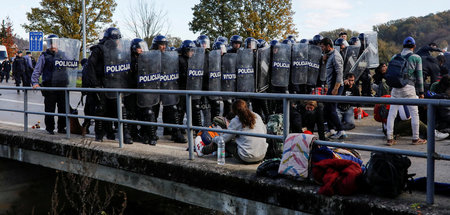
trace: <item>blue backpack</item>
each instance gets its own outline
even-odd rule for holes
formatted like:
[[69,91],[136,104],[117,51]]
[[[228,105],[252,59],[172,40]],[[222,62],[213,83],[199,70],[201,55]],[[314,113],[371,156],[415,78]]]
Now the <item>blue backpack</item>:
[[389,63],[385,77],[387,85],[394,88],[401,88],[407,85],[408,81],[407,67],[408,59],[412,54],[413,53],[410,53],[403,57],[399,54],[395,55],[394,57]]

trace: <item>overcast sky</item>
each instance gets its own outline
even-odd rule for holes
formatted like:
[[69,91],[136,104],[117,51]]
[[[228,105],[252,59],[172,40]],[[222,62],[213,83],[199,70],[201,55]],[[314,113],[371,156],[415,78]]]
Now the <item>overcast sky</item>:
[[[327,31],[342,27],[362,32],[368,31],[372,30],[373,25],[384,23],[390,20],[415,16],[422,16],[450,9],[448,0],[430,0],[426,1],[420,0],[400,1],[386,0],[293,0],[294,19],[294,23],[299,33],[298,39],[305,38],[311,38],[320,31]],[[162,8],[167,11],[170,27],[169,34],[186,39],[195,39],[198,35],[190,31],[188,23],[192,18],[192,7],[201,0],[167,0],[163,1],[147,0],[154,3],[158,8]],[[22,38],[28,38],[28,33],[21,26],[21,24],[27,23],[26,12],[30,12],[32,7],[39,7],[39,0],[1,0],[9,2],[0,6],[0,20],[9,16],[13,22],[14,32]],[[118,5],[113,18],[121,30],[125,37],[134,38],[133,34],[125,29],[125,23],[124,18],[127,14],[130,3],[137,0],[116,0]]]

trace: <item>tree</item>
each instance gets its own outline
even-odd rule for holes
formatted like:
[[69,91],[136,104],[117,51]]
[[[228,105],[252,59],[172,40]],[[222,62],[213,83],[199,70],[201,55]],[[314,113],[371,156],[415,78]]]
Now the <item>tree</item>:
[[13,33],[12,22],[11,22],[9,17],[7,17],[6,20],[3,20],[1,25],[0,40],[1,44],[5,46],[7,50],[8,56],[12,57],[13,56],[14,56],[17,50],[14,42],[14,39],[16,35]]
[[251,36],[257,39],[261,38],[267,40],[277,38],[283,38],[290,34],[297,35],[293,19],[292,0],[216,0],[201,0],[199,4],[195,5],[192,9],[194,18],[189,24],[191,30],[195,33],[199,32],[213,38],[220,36],[225,36],[229,38],[233,35],[238,34],[245,38]]
[[231,36],[239,33],[239,15],[242,5],[242,1],[232,0],[201,0],[199,4],[197,4],[192,8],[193,12],[193,20],[189,22],[189,26],[191,31],[195,33],[199,33],[207,35],[211,38],[216,38],[219,36],[224,36],[230,38]]
[[[41,31],[45,34],[49,34],[54,33],[61,37],[64,37],[76,39],[82,39],[82,1],[78,0],[42,0],[40,4],[41,8],[32,8],[31,11],[26,13],[27,18],[30,24],[21,25],[28,31]],[[98,38],[98,33],[101,27],[106,24],[112,23],[112,15],[117,5],[114,0],[86,0],[86,28],[87,42],[89,43]]]
[[167,35],[168,45],[174,47],[178,48],[179,47],[181,46],[183,40],[179,37],[175,37],[170,35]]
[[297,35],[298,33],[293,22],[294,11],[292,9],[292,0],[244,0],[243,9],[240,14],[240,22],[241,30],[240,35],[246,37],[255,37],[253,38],[268,40],[278,38],[285,38],[289,35]]
[[342,32],[346,32],[347,34],[347,40],[351,39],[350,38],[355,36],[356,38],[359,34],[359,32],[355,31],[353,31],[350,29],[339,28],[331,31],[323,31],[319,33],[321,36],[331,38],[329,39],[334,40],[339,37],[339,33]]
[[135,37],[143,39],[150,45],[153,38],[159,34],[167,34],[169,27],[168,21],[166,17],[168,12],[155,7],[153,3],[150,4],[146,1],[141,0],[137,0],[136,4],[130,4],[128,16],[125,19],[128,29],[133,33]]

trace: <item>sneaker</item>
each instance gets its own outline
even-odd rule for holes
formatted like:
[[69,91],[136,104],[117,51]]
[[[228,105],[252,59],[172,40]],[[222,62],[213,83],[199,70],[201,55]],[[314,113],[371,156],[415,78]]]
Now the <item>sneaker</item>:
[[388,139],[386,145],[391,146],[396,144],[396,141],[393,139]]
[[197,156],[201,157],[205,154],[202,153],[202,149],[203,149],[205,145],[202,140],[201,137],[196,137],[194,143],[195,143],[194,146],[195,148],[194,149],[197,154]]
[[55,134],[53,130],[46,130],[50,135],[54,135]]
[[412,144],[415,145],[420,145],[428,143],[426,142],[428,141],[420,138],[419,139],[413,140],[412,139]]
[[333,135],[330,136],[331,139],[344,139],[348,137],[346,133],[344,132],[346,131],[341,130],[343,131],[339,131]]
[[336,134],[336,131],[333,129],[330,130],[330,131],[325,134],[326,139],[327,138],[330,138],[331,136]]
[[448,133],[444,133],[440,132],[437,130],[435,130],[435,140],[437,141],[446,139],[449,135]]

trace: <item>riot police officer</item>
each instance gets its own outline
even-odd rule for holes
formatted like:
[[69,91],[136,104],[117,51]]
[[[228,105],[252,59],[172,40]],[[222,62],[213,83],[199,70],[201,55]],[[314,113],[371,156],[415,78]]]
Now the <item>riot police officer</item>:
[[[160,89],[161,56],[161,52],[158,50],[149,51],[146,42],[139,38],[137,38],[131,41],[131,67],[136,79],[134,81],[139,89]],[[134,102],[137,106],[140,114],[138,116],[139,120],[153,122],[157,122],[156,116],[159,111],[159,106],[160,98],[159,94],[149,93],[140,93]],[[154,126],[141,126],[140,135],[144,144],[156,145],[158,138],[156,132],[158,127]]]
[[[269,69],[268,65],[270,65],[270,58],[271,50],[270,46],[266,41],[262,39],[258,39],[258,43],[256,52],[255,65],[256,63],[255,74],[255,92],[260,93],[267,93],[270,83],[269,76]],[[253,102],[254,103],[253,107],[253,111],[261,116],[264,122],[267,122],[269,114],[269,104],[267,99],[254,99]]]
[[[78,67],[78,61],[81,41],[70,39],[61,39],[56,35],[52,34],[47,37],[47,50],[41,54],[31,77],[33,88],[40,88],[39,79],[42,73],[42,87],[67,87],[69,81],[68,72]],[[58,113],[65,113],[65,91],[42,91],[44,98],[45,112],[55,113],[56,105],[58,106]],[[46,131],[50,134],[54,134],[55,123],[54,120],[54,116],[45,115],[45,119]],[[65,126],[66,128],[66,122],[65,117],[58,116],[58,133],[66,133]]]
[[[167,42],[167,38],[162,35],[158,35],[153,39],[151,49],[154,50],[159,50],[161,53],[161,72],[160,85],[161,89],[165,89],[174,90],[182,89],[181,86],[182,82],[180,78],[181,74],[178,69],[179,58],[177,51],[166,51]],[[162,118],[164,123],[178,124],[182,124],[183,118],[179,112],[180,112],[181,101],[180,96],[173,94],[161,94],[161,104],[163,105]],[[179,143],[185,143],[187,142],[180,129],[175,128],[171,129],[165,128],[164,135],[170,134],[173,141]],[[155,109],[156,119],[159,113]]]
[[[204,91],[209,91],[209,80],[210,82],[209,76],[210,78],[209,69],[209,55],[211,47],[210,44],[210,40],[208,36],[206,35],[201,35],[196,39],[197,47],[203,48],[205,53],[204,65],[203,67],[204,71],[203,80],[202,86]],[[212,121],[211,114],[211,105],[210,105],[208,97],[202,95],[201,100],[200,109],[203,114],[204,118],[204,126],[206,127],[210,126]]]
[[[205,48],[197,48],[193,42],[189,40],[185,40],[182,44],[180,50],[179,66],[180,80],[179,79],[180,86],[180,90],[203,90],[203,84],[205,53]],[[201,113],[201,96],[193,95],[192,98],[192,124],[195,126],[202,126]]]
[[232,49],[228,50],[228,53],[237,53],[240,48],[241,48],[243,42],[243,38],[241,36],[237,35],[234,35],[230,38],[231,48]]
[[[222,74],[221,70],[222,64],[222,57],[227,51],[226,45],[222,41],[218,41],[213,44],[212,50],[209,55],[209,68],[208,66],[209,75],[208,90],[211,91],[221,91],[221,84]],[[209,96],[208,99],[211,109],[211,120],[215,117],[220,115],[220,104],[223,97],[217,96]]]
[[[91,47],[91,53],[86,66],[86,77],[83,78],[83,87],[98,88],[128,88],[131,79],[130,72],[131,67],[130,62],[131,55],[129,50],[130,45],[128,41],[121,40],[122,36],[118,28],[110,27],[104,33],[103,37],[98,44]],[[117,108],[116,93],[106,93],[88,93],[86,99],[92,100],[95,105],[95,112],[97,116],[117,118]],[[106,133],[107,139],[114,140],[115,136],[114,132],[112,128],[112,123],[107,121],[95,120],[95,137],[96,141],[102,141]],[[128,125],[124,124],[123,131],[125,144],[132,144],[133,142],[128,129]],[[123,116],[127,119],[127,109],[123,107]],[[126,92],[124,95],[129,96]]]

